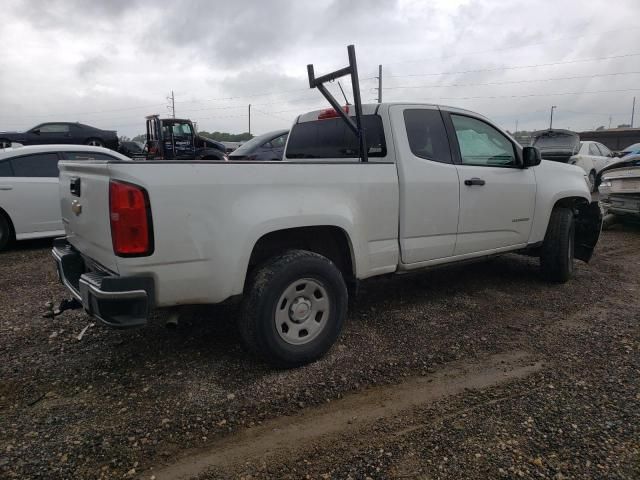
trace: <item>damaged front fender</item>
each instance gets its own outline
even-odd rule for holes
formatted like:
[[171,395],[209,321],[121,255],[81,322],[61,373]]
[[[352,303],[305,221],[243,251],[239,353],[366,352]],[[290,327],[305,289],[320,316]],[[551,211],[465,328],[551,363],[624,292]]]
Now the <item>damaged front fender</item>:
[[596,200],[590,203],[584,204],[578,206],[575,218],[575,250],[574,257],[587,262],[591,259],[602,229],[603,215],[602,209]]

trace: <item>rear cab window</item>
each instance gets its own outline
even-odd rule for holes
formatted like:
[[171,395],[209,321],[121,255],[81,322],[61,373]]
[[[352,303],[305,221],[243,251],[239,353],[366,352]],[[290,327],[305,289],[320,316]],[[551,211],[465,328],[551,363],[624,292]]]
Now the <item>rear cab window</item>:
[[[290,132],[285,156],[285,160],[342,159],[357,160],[359,156],[359,149],[357,136],[350,130],[342,118],[330,118],[303,122],[295,124]],[[377,115],[363,115],[362,120],[365,131],[368,157],[372,159],[386,157],[387,150],[383,126],[381,117]]]

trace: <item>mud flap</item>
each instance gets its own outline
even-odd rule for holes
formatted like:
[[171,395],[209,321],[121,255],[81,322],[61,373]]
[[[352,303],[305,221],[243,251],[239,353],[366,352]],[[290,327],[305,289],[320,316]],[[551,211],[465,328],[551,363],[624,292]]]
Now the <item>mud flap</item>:
[[575,218],[575,250],[574,257],[589,263],[601,232],[603,219],[603,214],[600,205],[596,200],[590,203],[582,205],[577,208],[577,214]]

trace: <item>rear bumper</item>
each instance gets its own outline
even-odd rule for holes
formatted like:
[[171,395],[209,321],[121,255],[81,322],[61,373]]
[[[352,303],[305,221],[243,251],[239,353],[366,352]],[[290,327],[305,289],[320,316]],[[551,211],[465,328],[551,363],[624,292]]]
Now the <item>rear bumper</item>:
[[94,262],[88,261],[63,238],[59,238],[54,241],[52,254],[56,263],[60,281],[83,306],[86,312],[108,326],[119,328],[131,328],[145,325],[154,301],[154,283],[151,277],[123,277],[116,275],[101,267]]

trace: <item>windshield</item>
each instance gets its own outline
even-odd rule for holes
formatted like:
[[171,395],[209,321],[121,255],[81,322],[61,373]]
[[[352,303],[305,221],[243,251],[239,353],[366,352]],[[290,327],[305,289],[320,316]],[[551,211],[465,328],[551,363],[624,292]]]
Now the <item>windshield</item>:
[[635,143],[625,148],[623,151],[635,151],[640,150],[640,143]]
[[163,124],[163,129],[165,138],[169,138],[172,133],[174,137],[183,137],[192,135],[191,125],[186,122],[184,123]]

